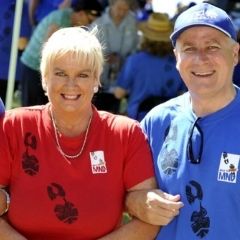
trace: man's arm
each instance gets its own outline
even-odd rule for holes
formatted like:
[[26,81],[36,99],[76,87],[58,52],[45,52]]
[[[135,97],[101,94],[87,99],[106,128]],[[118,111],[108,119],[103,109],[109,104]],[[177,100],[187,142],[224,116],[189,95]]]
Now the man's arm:
[[37,8],[39,4],[39,0],[29,0],[29,9],[28,7],[29,20],[32,27],[34,27],[36,23],[35,22],[35,13]]
[[173,218],[174,218],[178,215],[180,210],[183,206],[183,204],[180,200],[180,195],[173,195],[165,193],[158,189],[154,189],[152,190],[145,190],[133,191],[128,194],[126,200],[126,207],[128,212],[139,219],[150,224],[162,226],[166,225],[171,222]]
[[121,99],[127,95],[127,91],[126,90],[122,88],[117,86],[117,87],[114,88],[114,95],[117,99]]

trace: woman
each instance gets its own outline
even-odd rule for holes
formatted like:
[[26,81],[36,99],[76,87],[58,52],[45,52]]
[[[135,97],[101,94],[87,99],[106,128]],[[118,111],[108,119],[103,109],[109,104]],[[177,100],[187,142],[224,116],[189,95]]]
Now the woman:
[[59,9],[54,11],[49,14],[38,24],[31,37],[29,42],[20,59],[22,70],[21,81],[21,92],[22,90],[21,98],[22,106],[26,106],[39,105],[47,103],[48,99],[44,94],[41,84],[41,80],[39,72],[40,64],[40,56],[42,47],[45,41],[50,37],[52,33],[61,28],[66,27],[86,25],[87,26],[99,16],[101,15],[102,8],[98,0],[76,0],[72,5],[72,7],[70,8]]
[[122,116],[116,116],[106,112],[99,112],[91,103],[93,95],[97,91],[100,84],[99,80],[102,69],[103,60],[102,47],[95,36],[96,30],[89,32],[85,28],[73,27],[60,29],[54,33],[46,43],[42,51],[41,68],[42,81],[43,87],[49,99],[49,103],[45,105],[15,109],[7,112],[0,122],[0,186],[9,188],[11,202],[8,214],[8,223],[1,218],[0,225],[0,239],[58,240],[118,239],[126,239],[126,234],[132,239],[154,239],[156,232],[159,228],[134,220],[126,225],[120,226],[126,192],[142,189],[149,189],[155,186],[153,175],[151,156],[145,137],[140,129],[138,123]]

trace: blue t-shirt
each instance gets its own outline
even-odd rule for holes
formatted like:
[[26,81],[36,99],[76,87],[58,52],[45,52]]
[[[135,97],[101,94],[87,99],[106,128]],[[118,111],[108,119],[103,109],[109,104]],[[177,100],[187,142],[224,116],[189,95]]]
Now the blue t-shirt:
[[[164,240],[168,239],[181,240],[192,240],[196,239],[213,240],[220,240],[224,239],[235,240],[240,240],[240,174],[239,170],[240,166],[240,143],[239,139],[240,133],[240,93],[237,87],[237,94],[234,100],[226,106],[218,111],[198,119],[198,126],[192,131],[193,124],[197,119],[191,108],[189,93],[183,95],[156,107],[150,111],[141,124],[148,137],[154,160],[155,172],[159,188],[173,195],[180,194],[184,207],[180,210],[180,214],[169,224],[163,227],[157,236],[157,240]],[[190,158],[195,159],[202,152],[200,164],[194,164],[190,162]],[[191,138],[192,151],[188,151],[189,142]],[[201,143],[204,144],[201,150]]]
[[178,96],[179,92],[183,90],[185,86],[176,68],[176,62],[174,56],[170,55],[163,57],[158,57],[143,51],[141,51],[128,57],[119,75],[117,82],[117,86],[125,89],[129,92],[128,105],[127,112],[129,117],[139,120],[137,118],[138,108],[140,103],[147,98],[151,96],[159,96],[167,98],[172,98]]
[[38,23],[46,16],[53,11],[58,9],[59,5],[61,4],[63,0],[41,0],[38,5],[35,14],[35,19],[36,19]]

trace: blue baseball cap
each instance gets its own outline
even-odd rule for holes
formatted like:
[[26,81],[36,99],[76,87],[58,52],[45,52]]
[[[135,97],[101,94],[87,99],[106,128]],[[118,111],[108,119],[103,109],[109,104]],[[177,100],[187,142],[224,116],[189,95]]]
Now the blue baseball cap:
[[223,10],[211,4],[207,3],[199,3],[180,14],[176,20],[173,33],[169,36],[174,47],[176,43],[176,41],[182,32],[189,28],[196,26],[208,26],[217,29],[236,41],[237,39],[237,34],[232,21],[229,15]]

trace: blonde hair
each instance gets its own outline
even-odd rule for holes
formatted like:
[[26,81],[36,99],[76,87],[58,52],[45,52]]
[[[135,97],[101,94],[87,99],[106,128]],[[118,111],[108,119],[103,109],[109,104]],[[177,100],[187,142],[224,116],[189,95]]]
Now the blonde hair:
[[87,63],[92,70],[95,76],[98,80],[100,86],[100,76],[102,72],[104,60],[103,52],[103,48],[97,37],[98,30],[96,26],[90,30],[85,27],[70,27],[68,28],[63,28],[53,33],[43,46],[42,52],[42,56],[40,65],[40,69],[42,78],[42,84],[44,91],[46,88],[45,77],[48,75],[50,67],[55,60],[70,54],[71,55],[77,58],[80,63],[82,62]]

